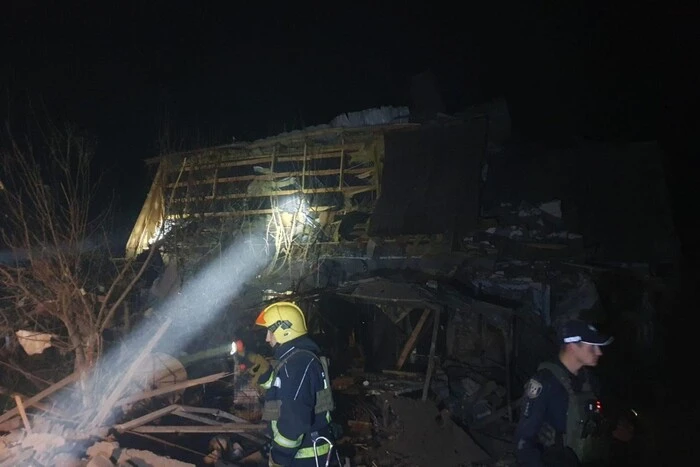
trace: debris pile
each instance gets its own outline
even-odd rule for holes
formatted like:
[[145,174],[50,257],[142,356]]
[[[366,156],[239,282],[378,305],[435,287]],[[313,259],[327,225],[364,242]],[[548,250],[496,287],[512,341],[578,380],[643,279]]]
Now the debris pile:
[[[387,394],[377,399],[383,406],[383,415],[377,417],[382,421],[375,431],[374,439],[368,439],[364,444],[361,440],[356,445],[356,452],[353,465],[432,467],[437,465],[448,467],[466,466],[490,460],[489,455],[479,447],[469,435],[452,421],[446,412],[441,412],[433,402],[428,402]],[[354,420],[352,426],[371,426],[368,422],[364,425]]]
[[127,466],[194,467],[195,464],[183,462],[143,450],[123,448],[116,442],[99,441],[95,442],[88,439],[78,439],[71,437],[71,433],[59,424],[47,422],[42,427],[38,422],[33,429],[43,430],[26,434],[19,432],[13,432],[0,438],[0,466],[13,466],[34,465],[64,467],[96,467]]
[[583,235],[565,230],[562,218],[561,200],[553,200],[548,202],[535,205],[523,200],[517,207],[507,202],[501,203],[484,217],[485,228],[464,239],[467,249],[473,249],[490,250],[490,252],[513,257],[528,258],[569,258],[578,256],[583,253]]

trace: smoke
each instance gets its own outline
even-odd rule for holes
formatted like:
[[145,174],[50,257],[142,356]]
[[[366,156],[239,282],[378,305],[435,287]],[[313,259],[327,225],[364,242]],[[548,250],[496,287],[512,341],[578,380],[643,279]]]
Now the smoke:
[[[158,350],[174,355],[187,346],[203,327],[217,318],[224,309],[228,307],[243,287],[246,282],[253,278],[264,265],[267,259],[263,249],[255,247],[254,237],[247,237],[236,242],[206,266],[194,277],[186,282],[181,291],[165,301],[155,309],[151,319],[130,334],[121,350],[115,349],[105,355],[98,364],[98,370],[93,372],[85,387],[92,389],[94,395],[99,394],[103,402],[119,385],[132,363],[137,359],[156,332],[168,320],[172,322],[158,345]],[[97,407],[96,412],[100,411],[103,407]]]

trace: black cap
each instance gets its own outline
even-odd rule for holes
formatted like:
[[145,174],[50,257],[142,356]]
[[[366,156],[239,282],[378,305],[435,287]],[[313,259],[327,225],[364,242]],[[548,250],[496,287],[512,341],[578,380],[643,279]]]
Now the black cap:
[[577,343],[577,342],[600,346],[604,346],[609,344],[614,341],[613,337],[604,336],[592,325],[579,320],[573,320],[565,322],[561,329],[561,339],[562,343]]

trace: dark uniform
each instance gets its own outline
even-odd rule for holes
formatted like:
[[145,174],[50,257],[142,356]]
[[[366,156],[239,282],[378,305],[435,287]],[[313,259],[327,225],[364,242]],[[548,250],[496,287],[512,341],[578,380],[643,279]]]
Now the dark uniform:
[[[274,365],[259,377],[259,383],[266,391],[263,418],[270,422],[270,435],[272,439],[271,454],[275,463],[286,466],[316,466],[312,444],[315,437],[322,436],[333,440],[330,425],[333,406],[327,367],[319,356],[319,347],[308,336],[304,335],[274,347]],[[319,440],[317,447],[321,465],[325,465],[325,460],[331,446]]]
[[604,421],[601,415],[602,407],[598,398],[599,386],[589,369],[582,368],[577,375],[570,373],[563,364],[558,361],[541,364],[534,376],[527,382],[518,426],[515,433],[517,465],[529,467],[552,466],[601,465],[605,450]]

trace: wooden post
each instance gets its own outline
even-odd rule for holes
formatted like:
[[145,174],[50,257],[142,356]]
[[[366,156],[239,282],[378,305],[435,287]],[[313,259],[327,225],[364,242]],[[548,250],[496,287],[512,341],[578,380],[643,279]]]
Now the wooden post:
[[429,309],[425,309],[419,320],[419,321],[410,336],[405,345],[397,362],[396,370],[400,370],[405,362],[406,359],[413,348],[426,320],[427,320],[431,310]]
[[436,344],[440,321],[440,309],[435,309],[431,343],[430,347],[428,364],[422,396],[422,400],[426,402],[431,379],[435,364],[435,360]]
[[14,398],[18,410],[27,433],[31,433],[32,432],[26,412],[20,396],[15,393]]

